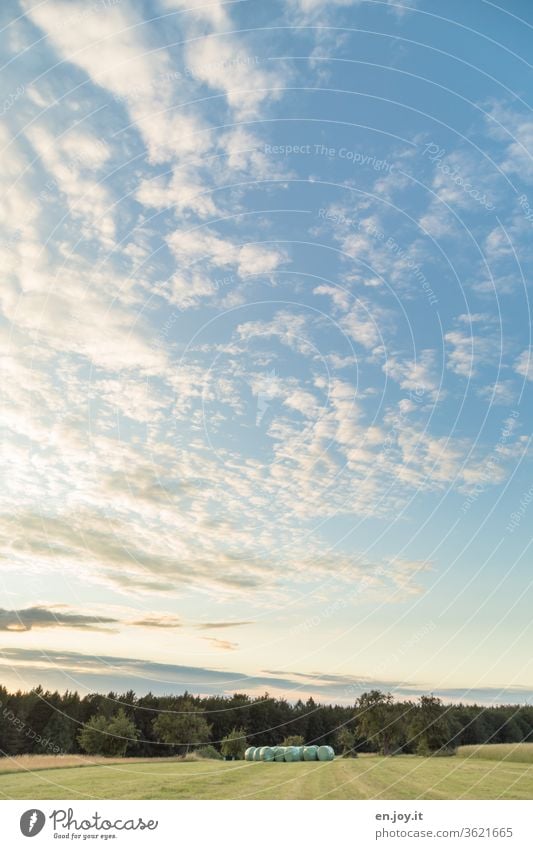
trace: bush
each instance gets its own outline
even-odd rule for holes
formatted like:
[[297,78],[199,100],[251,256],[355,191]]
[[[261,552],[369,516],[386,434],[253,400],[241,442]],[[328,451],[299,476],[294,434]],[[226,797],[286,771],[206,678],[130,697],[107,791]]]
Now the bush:
[[223,760],[223,758],[219,751],[212,745],[208,745],[196,750],[192,754],[196,755],[199,759],[208,759]]
[[356,744],[356,737],[355,733],[345,726],[338,731],[335,738],[335,748],[343,758],[357,757],[357,752],[355,748]]
[[231,732],[225,737],[223,739],[221,743],[221,752],[224,757],[228,759],[243,759],[245,750],[247,746],[245,729],[241,728],[233,728]]
[[300,735],[293,735],[285,737],[285,738],[281,744],[281,746],[286,747],[299,747],[304,745],[304,737]]
[[180,711],[161,713],[155,718],[152,724],[157,739],[169,745],[176,747],[186,755],[192,746],[198,746],[208,742],[211,734],[211,728],[191,700],[183,700],[180,705]]
[[123,757],[129,745],[137,740],[139,732],[132,721],[126,715],[122,708],[117,713],[109,719],[101,715],[92,717],[87,723],[79,735],[78,740],[82,749],[89,754],[100,755],[111,757]]

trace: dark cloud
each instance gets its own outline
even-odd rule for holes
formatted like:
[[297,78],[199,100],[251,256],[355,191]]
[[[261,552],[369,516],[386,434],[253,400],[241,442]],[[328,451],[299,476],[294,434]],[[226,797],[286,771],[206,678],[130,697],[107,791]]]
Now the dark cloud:
[[253,621],[228,621],[224,622],[214,622],[200,623],[196,626],[200,629],[218,629],[234,627],[248,625],[253,624]]
[[280,677],[263,673],[257,676],[241,674],[233,671],[159,663],[139,659],[109,656],[98,657],[75,652],[43,651],[31,649],[7,648],[0,651],[0,670],[3,682],[9,685],[10,671],[14,682],[23,689],[42,684],[46,687],[62,690],[75,689],[82,691],[125,691],[131,688],[139,694],[150,692],[157,694],[181,693],[186,690],[201,694],[230,694],[237,692],[263,693],[267,690],[281,692],[291,701],[310,696],[323,702],[353,703],[360,694],[373,688],[389,690],[399,698],[413,698],[430,691],[445,701],[488,704],[522,704],[533,701],[533,687],[515,686],[511,688],[436,689],[425,686],[407,686],[401,682],[372,681],[355,676],[340,676],[342,683],[302,683],[303,675],[293,676],[292,672]]
[[155,628],[170,629],[183,627],[181,623],[176,617],[164,617],[148,616],[140,620],[133,621],[127,624],[135,626],[151,628]]
[[[262,673],[268,675],[290,675],[307,681],[324,682],[331,684],[341,685],[346,687],[356,685],[369,688],[372,686],[378,686],[382,689],[390,689],[397,686],[397,682],[385,681],[382,680],[378,681],[374,680],[367,684],[367,679],[345,674],[335,674],[318,672],[308,673],[302,673],[290,670],[261,670]],[[404,681],[403,684],[409,684]]]
[[42,606],[37,606],[16,610],[9,610],[0,608],[0,631],[26,632],[36,628],[55,628],[65,627],[96,631],[116,631],[117,627],[113,628],[105,627],[110,625],[114,626],[127,625],[149,628],[166,628],[173,629],[181,627],[181,621],[175,617],[166,615],[157,616],[148,615],[139,620],[131,621],[108,617],[85,614],[66,610],[64,606],[57,605],[50,608]]
[[110,624],[114,625],[120,623],[117,619],[106,617],[64,612],[60,609],[48,609],[44,607],[37,606],[18,610],[8,610],[0,608],[0,631],[15,631],[24,632],[29,631],[33,628],[44,628],[67,627],[93,631],[112,630],[103,626]]

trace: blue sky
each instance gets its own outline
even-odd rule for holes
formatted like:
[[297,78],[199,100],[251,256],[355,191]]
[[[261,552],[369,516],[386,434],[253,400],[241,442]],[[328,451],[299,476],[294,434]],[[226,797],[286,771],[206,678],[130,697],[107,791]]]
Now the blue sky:
[[529,296],[533,239],[533,123],[529,103],[533,70],[527,60],[533,21],[527,2],[464,3],[291,0],[285,3],[176,1],[21,2],[2,5],[3,40],[1,310],[3,446],[1,611],[2,680],[8,685],[168,691],[280,693],[348,702],[374,684],[402,696],[429,691],[464,700],[522,701],[533,697],[531,646],[531,328]]

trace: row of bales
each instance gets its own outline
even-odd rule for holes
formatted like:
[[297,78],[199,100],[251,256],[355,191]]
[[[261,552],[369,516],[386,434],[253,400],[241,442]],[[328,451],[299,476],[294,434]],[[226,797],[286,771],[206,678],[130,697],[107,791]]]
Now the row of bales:
[[335,754],[331,746],[323,745],[321,746],[311,745],[309,746],[275,746],[273,747],[265,746],[257,748],[253,747],[247,748],[245,752],[245,760],[249,761],[284,762],[311,761],[333,761]]

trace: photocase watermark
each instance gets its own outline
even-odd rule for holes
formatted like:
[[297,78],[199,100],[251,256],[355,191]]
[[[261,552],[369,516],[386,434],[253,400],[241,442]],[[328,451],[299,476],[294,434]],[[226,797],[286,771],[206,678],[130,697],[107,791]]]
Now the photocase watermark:
[[45,826],[48,818],[54,833],[54,838],[80,839],[84,842],[88,838],[99,838],[105,840],[114,839],[118,836],[115,832],[156,831],[159,825],[159,821],[153,819],[145,820],[142,816],[117,818],[112,818],[104,816],[97,811],[89,816],[77,816],[73,808],[63,809],[55,809],[47,816],[41,809],[31,808],[23,813],[20,818],[20,831],[26,837],[33,837],[39,834]]
[[533,209],[526,194],[522,194],[518,200],[519,205],[522,210],[524,214],[524,218],[531,223],[533,223]]
[[0,117],[4,116],[12,107],[17,100],[25,94],[25,85],[19,85],[14,92],[10,93],[4,100],[0,105]]
[[519,503],[519,510],[513,511],[510,515],[510,521],[506,527],[507,532],[512,534],[519,526],[530,504],[533,500],[533,484],[522,496]]
[[137,817],[110,819],[96,812],[90,817],[76,818],[73,807],[68,809],[56,809],[49,816],[55,833],[61,828],[72,838],[81,837],[74,832],[95,832],[132,831],[153,831],[157,829],[159,824],[157,820],[152,819],[145,821],[141,816]]
[[20,829],[22,834],[27,837],[33,837],[39,834],[42,830],[46,822],[45,814],[40,809],[29,809],[20,816]]
[[341,213],[335,213],[326,208],[319,208],[318,217],[332,224],[342,226],[366,233],[380,243],[395,256],[402,261],[424,292],[430,304],[434,306],[438,304],[438,299],[420,265],[411,255],[408,250],[404,248],[392,237],[387,238],[385,233],[377,227],[372,220],[351,218]]
[[421,287],[428,299],[428,302],[432,305],[438,304],[438,299],[431,286],[419,263],[390,236],[386,242],[386,246],[389,250],[406,262],[407,267]]
[[243,53],[238,53],[228,59],[199,64],[195,67],[185,66],[180,70],[167,71],[157,75],[148,86],[131,86],[125,94],[113,93],[113,99],[117,102],[130,102],[150,96],[150,91],[155,92],[161,85],[171,82],[197,81],[201,72],[205,74],[206,72],[221,71],[236,68],[250,69],[259,66],[262,60],[258,55],[251,56]]
[[73,14],[62,14],[54,24],[54,32],[58,33],[73,26],[81,23],[92,15],[101,13],[119,6],[123,0],[93,0],[93,2],[87,2],[84,4],[79,4],[79,6]]
[[281,144],[277,145],[271,144],[264,144],[264,154],[281,156],[302,155],[309,155],[322,156],[332,160],[334,159],[345,160],[355,165],[367,166],[376,171],[386,171],[390,173],[393,169],[393,165],[385,159],[379,159],[372,155],[345,147],[336,148],[321,144],[306,144]]
[[475,485],[472,491],[462,505],[462,512],[465,514],[485,490],[486,486],[494,481],[494,473],[499,471],[498,463],[499,457],[508,440],[513,434],[519,414],[517,410],[512,410],[508,418],[504,421],[502,429],[497,443],[489,456],[483,464],[483,468],[480,474],[480,479]]
[[235,274],[231,274],[225,276],[221,278],[216,278],[213,282],[213,287],[215,291],[218,291],[229,286],[234,285],[238,282]]
[[495,207],[488,199],[485,193],[474,187],[471,182],[464,178],[457,168],[449,165],[445,160],[447,153],[446,149],[439,146],[438,144],[431,142],[426,145],[422,154],[423,156],[427,156],[431,162],[435,164],[436,168],[445,175],[475,201],[489,211],[493,211]]
[[[42,749],[54,754],[58,754],[62,753],[62,749],[58,746],[48,737],[44,737],[33,729],[23,720],[14,713],[14,711],[4,706],[2,711],[2,715],[4,719],[12,724],[16,731],[22,734],[33,743],[40,745]],[[0,708],[2,704],[0,701]]]

